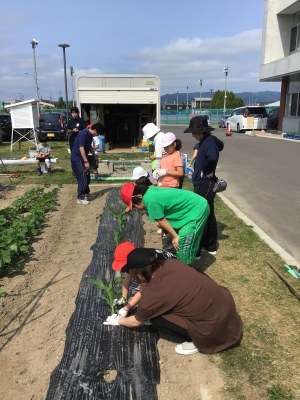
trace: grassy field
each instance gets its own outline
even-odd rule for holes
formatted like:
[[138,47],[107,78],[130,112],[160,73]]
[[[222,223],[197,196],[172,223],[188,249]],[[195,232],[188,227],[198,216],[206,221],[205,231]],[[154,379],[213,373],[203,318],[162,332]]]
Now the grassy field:
[[[220,284],[229,288],[235,299],[238,310],[244,322],[244,337],[240,347],[215,355],[207,356],[224,371],[226,384],[224,399],[247,400],[295,400],[300,399],[299,374],[300,369],[299,342],[299,302],[270,267],[269,262],[275,267],[300,291],[300,283],[288,274],[283,267],[284,261],[260,239],[249,226],[245,225],[218,197],[216,203],[219,237],[219,247],[216,259],[206,253],[195,267],[205,271]],[[53,164],[53,175],[40,177],[36,175],[35,165],[7,167],[10,172],[17,172],[23,175],[22,185],[27,184],[43,183],[47,185],[77,183],[72,175],[67,144],[63,142],[51,142],[53,156],[59,158],[59,164]],[[22,143],[20,148],[11,153],[9,145],[0,145],[0,158],[19,158],[28,155],[30,143]],[[143,158],[146,153],[129,153],[106,153],[99,158]],[[184,189],[192,190],[191,181],[186,179]]]
[[[68,142],[54,141],[49,142],[51,149],[51,156],[58,159],[60,163],[53,163],[51,167],[52,168],[52,172],[51,176],[44,175],[39,177],[36,172],[36,167],[34,164],[20,165],[6,165],[5,171],[0,162],[0,173],[2,174],[6,172],[11,173],[17,173],[23,176],[20,178],[14,178],[14,180],[17,184],[21,179],[23,184],[69,184],[71,183],[76,184],[76,180],[72,175],[70,159],[70,155],[68,151]],[[19,159],[23,157],[29,157],[29,150],[34,150],[34,145],[27,141],[15,145],[12,152],[10,150],[10,143],[5,143],[0,146],[0,157],[4,159],[9,158]],[[123,160],[142,159],[146,157],[148,153],[139,151],[125,152],[117,153],[113,151],[108,151],[107,153],[99,155],[99,159],[105,160],[108,159]],[[7,184],[8,179],[6,177],[0,176],[0,183]]]

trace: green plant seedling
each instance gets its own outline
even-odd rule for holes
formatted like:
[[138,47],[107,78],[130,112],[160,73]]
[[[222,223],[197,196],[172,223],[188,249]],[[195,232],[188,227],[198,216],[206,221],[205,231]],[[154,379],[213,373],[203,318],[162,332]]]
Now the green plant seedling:
[[114,299],[120,297],[121,295],[121,291],[120,284],[123,280],[122,276],[117,278],[113,279],[108,283],[106,283],[102,280],[98,279],[92,279],[88,281],[89,284],[98,286],[101,290],[100,298],[106,302],[110,308],[111,315],[112,314],[116,313]]

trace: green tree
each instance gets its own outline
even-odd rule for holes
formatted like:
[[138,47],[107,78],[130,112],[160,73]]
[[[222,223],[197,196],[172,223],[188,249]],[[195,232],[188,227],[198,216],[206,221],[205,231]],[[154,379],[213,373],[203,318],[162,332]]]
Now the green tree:
[[[229,91],[225,93],[227,97],[226,100],[226,108],[235,108],[240,107],[244,105],[244,102],[242,98],[236,96],[233,92]],[[218,90],[214,95],[212,102],[212,108],[221,109],[223,109],[224,105],[224,96],[225,92],[223,91]]]
[[66,106],[65,102],[62,96],[60,96],[56,105],[56,108],[59,109],[64,109]]

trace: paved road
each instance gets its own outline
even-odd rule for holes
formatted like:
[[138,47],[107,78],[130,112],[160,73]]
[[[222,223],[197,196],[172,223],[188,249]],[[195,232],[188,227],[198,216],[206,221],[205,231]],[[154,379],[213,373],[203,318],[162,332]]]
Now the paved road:
[[[300,143],[295,141],[258,137],[252,137],[242,134],[233,133],[232,137],[226,137],[224,129],[217,128],[213,133],[224,142],[224,150],[220,153],[220,157],[217,175],[228,181],[228,189],[223,194],[250,219],[254,222],[287,252],[300,262]],[[192,148],[195,142],[191,134],[183,134],[184,127],[172,126],[162,126],[164,132],[171,131],[175,133],[177,137],[183,141],[183,151],[190,157],[193,152]]]

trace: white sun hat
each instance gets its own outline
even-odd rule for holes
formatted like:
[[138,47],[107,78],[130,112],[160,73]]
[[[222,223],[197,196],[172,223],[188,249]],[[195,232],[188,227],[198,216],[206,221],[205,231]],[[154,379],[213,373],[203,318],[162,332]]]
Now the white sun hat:
[[136,180],[140,178],[141,177],[146,176],[144,177],[148,176],[147,170],[146,172],[143,167],[139,166],[134,168],[132,174],[132,178]]
[[161,131],[154,123],[149,123],[145,125],[142,130],[144,135],[143,140],[147,140],[151,138]]
[[169,132],[165,133],[162,137],[161,142],[163,147],[166,147],[173,143],[176,139],[176,138],[175,134],[171,132]]

